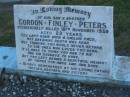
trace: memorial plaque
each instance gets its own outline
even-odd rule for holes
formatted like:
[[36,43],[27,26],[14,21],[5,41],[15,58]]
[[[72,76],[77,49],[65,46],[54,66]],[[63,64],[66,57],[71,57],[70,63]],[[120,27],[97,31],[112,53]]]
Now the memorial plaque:
[[39,71],[44,73],[48,72],[50,73],[70,75],[92,77],[111,78],[112,74],[112,66],[114,58],[114,50],[113,27],[113,7],[107,6],[108,7],[102,6],[69,6],[49,5],[14,5],[14,19],[16,39],[17,60],[18,64],[18,68],[22,70],[26,70]]

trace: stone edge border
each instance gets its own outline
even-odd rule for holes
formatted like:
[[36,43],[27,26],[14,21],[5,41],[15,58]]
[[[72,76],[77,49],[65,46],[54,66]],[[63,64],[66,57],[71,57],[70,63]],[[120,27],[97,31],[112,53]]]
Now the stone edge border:
[[4,67],[6,70],[6,72],[13,73],[19,73],[23,75],[28,75],[38,77],[57,80],[58,79],[70,81],[80,82],[92,84],[108,84],[125,85],[129,85],[130,87],[130,57],[124,56],[115,56],[115,64],[113,64],[113,69],[112,67],[113,74],[112,72],[112,77],[111,79],[95,78],[91,77],[75,76],[68,75],[62,74],[49,73],[41,72],[31,71],[19,70],[17,69],[16,52],[16,48],[14,47],[0,47],[0,69],[2,70]]

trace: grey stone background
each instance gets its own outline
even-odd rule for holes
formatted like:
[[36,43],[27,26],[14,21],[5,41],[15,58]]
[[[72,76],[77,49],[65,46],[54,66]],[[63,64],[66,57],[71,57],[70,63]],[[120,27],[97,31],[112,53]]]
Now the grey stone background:
[[[91,85],[93,84],[75,82],[58,80],[50,80],[43,78],[33,77],[29,76],[25,76],[18,74],[6,74],[3,70],[0,75],[0,97],[130,97],[130,88],[129,86],[101,85]],[[130,8],[130,0],[55,0],[55,4],[60,4],[85,5],[111,5],[115,7],[114,13],[115,13],[114,19],[115,37],[116,53],[120,55],[125,55],[130,56],[130,44],[129,46],[130,40],[130,13],[129,14]],[[13,3],[0,3],[0,45],[3,46],[15,46],[15,39],[13,23],[13,12],[12,7]],[[36,0],[33,1],[28,3],[37,4],[53,4],[53,0],[43,0],[39,2]],[[24,2],[16,2],[19,3],[26,3]],[[7,0],[2,0],[5,1]]]

